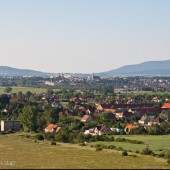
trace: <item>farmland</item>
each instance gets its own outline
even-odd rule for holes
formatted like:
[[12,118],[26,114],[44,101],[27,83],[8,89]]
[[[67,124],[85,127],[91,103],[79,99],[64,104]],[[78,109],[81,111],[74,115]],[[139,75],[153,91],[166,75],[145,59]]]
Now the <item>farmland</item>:
[[[31,87],[18,87],[14,86],[13,88],[12,86],[12,93],[18,93],[20,90],[24,95],[27,91],[31,91],[29,92],[37,94],[44,93],[48,90],[45,88]],[[6,87],[0,87],[0,93],[3,93]],[[58,89],[53,89],[54,92],[60,90]]]
[[[125,169],[129,168],[133,169],[150,168],[154,168],[169,169],[170,167],[165,159],[148,156],[139,155],[136,157],[131,156],[123,157],[121,154],[121,152],[109,150],[103,150],[99,152],[95,151],[95,149],[88,146],[82,147],[75,144],[69,144],[59,143],[55,146],[50,145],[49,141],[36,142],[31,136],[28,138],[25,137],[25,133],[16,133],[18,134],[2,135],[0,137],[0,159],[1,165],[0,163],[0,168],[33,168],[70,168],[68,169],[89,168],[98,169],[102,168],[111,169],[118,168]],[[12,165],[4,164],[7,161],[13,161],[16,163]]]

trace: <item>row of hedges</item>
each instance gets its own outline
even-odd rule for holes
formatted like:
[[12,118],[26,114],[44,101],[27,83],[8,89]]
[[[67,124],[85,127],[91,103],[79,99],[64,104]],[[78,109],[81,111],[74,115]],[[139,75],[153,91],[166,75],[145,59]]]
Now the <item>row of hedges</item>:
[[[170,150],[167,150],[159,154],[155,154],[149,147],[144,148],[141,152],[137,151],[136,152],[136,153],[144,155],[148,155],[160,157],[164,158],[169,160],[170,158]],[[119,151],[123,151],[127,152],[127,151],[120,147],[117,147],[113,145],[95,144],[97,145],[91,145],[91,147],[95,147],[97,151],[98,150],[107,149],[111,149]]]
[[134,140],[123,138],[119,138],[115,139],[115,142],[126,142],[136,144],[144,144],[144,142],[142,141]]
[[51,140],[59,142],[72,143],[81,143],[88,142],[105,141],[110,141],[110,142],[114,141],[114,137],[104,136],[105,135],[101,136],[96,135],[98,136],[96,136],[80,134],[76,135],[64,132],[63,134],[62,132],[57,134],[51,133],[42,133],[38,134],[35,136],[36,140],[45,140],[43,139]]

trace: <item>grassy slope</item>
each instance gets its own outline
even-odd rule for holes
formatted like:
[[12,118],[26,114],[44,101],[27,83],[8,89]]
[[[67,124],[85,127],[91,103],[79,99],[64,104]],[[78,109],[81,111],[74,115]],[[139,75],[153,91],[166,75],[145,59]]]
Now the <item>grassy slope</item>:
[[[27,139],[15,134],[11,135],[0,136],[0,168],[59,168],[67,168],[71,169],[78,168],[92,168],[96,169],[103,168],[110,169],[119,168],[123,169],[131,168],[135,169],[144,168],[151,168],[149,169],[158,168],[164,168],[169,169],[170,167],[164,159],[156,158],[148,156],[143,156],[139,155],[139,156],[135,158],[131,156],[125,157],[121,156],[121,151],[120,153],[115,151],[109,150],[104,150],[97,153],[94,148],[86,147],[81,147],[76,145],[66,144],[60,144],[57,146],[52,146],[47,142],[43,142],[35,143],[33,139]],[[3,163],[8,160],[16,161],[16,166],[8,166]]]

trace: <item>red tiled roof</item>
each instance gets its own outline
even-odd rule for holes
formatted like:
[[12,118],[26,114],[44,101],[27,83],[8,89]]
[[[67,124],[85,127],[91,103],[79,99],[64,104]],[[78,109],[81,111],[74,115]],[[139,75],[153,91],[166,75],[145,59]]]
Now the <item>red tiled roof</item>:
[[56,133],[58,133],[60,131],[61,127],[57,127],[56,129]]
[[44,129],[51,131],[49,130],[51,130],[57,127],[57,125],[51,124],[49,125]]
[[170,103],[163,103],[165,104],[161,107],[164,108],[170,108]]
[[125,129],[129,128],[127,129],[133,129],[138,128],[138,126],[130,124],[128,124],[125,128]]
[[15,103],[19,102],[19,98],[11,98],[10,101],[10,103]]
[[87,115],[84,115],[81,120],[84,121],[85,121],[91,116]]

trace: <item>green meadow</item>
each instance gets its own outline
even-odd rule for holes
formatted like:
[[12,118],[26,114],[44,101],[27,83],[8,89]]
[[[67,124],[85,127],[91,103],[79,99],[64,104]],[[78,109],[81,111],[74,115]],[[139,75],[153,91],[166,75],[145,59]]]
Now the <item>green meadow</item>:
[[97,142],[89,143],[89,145],[101,144],[110,145],[115,145],[117,147],[121,147],[126,150],[134,152],[139,151],[141,152],[144,148],[148,147],[156,153],[158,154],[159,153],[162,151],[168,150],[169,149],[170,151],[170,135],[120,135],[122,136],[118,135],[120,136],[115,136],[115,140],[117,138],[124,138],[134,140],[142,141],[145,143],[141,144],[135,144],[124,142]]
[[129,153],[129,156],[122,156],[121,154],[122,152],[112,150],[108,150],[96,151],[95,148],[87,146],[80,146],[76,144],[71,144],[57,143],[57,145],[50,145],[50,141],[46,141],[36,142],[33,137],[26,138],[25,133],[19,133],[15,134],[5,135],[0,135],[0,168],[6,169],[10,169],[12,168],[17,169],[21,169],[29,168],[34,169],[39,168],[43,169],[47,168],[54,169],[105,169],[155,169],[170,169],[170,164],[169,166],[166,159],[149,156],[146,156],[138,154],[135,158],[132,153]]
[[[16,87],[12,87],[12,93],[19,93],[17,92],[22,91],[23,95],[24,94],[28,91],[32,92],[33,93],[38,94],[45,93],[47,90],[47,88],[43,88],[31,87],[18,87],[14,86]],[[6,87],[0,87],[0,93],[4,93],[4,91]],[[53,91],[57,91],[60,89],[53,89]]]

